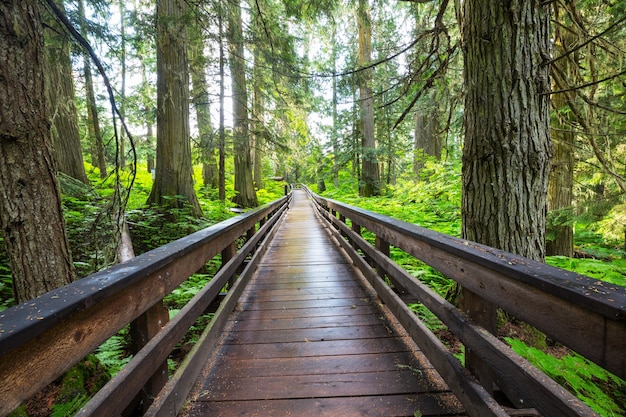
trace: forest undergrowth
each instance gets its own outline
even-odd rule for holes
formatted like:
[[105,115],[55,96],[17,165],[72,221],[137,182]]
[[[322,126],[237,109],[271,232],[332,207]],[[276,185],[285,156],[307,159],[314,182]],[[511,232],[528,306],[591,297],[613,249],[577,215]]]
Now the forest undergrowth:
[[[110,198],[116,186],[114,176],[101,183],[96,169],[86,164],[91,183],[98,185],[92,188],[66,177],[60,177],[64,215],[75,268],[78,276],[83,277],[112,265],[115,261],[118,239],[113,218],[114,210]],[[199,181],[196,185],[196,190],[203,212],[203,218],[194,217],[188,208],[168,209],[161,207],[149,207],[145,205],[152,185],[151,173],[138,171],[126,208],[126,219],[136,255],[149,251],[238,214],[230,209],[235,205],[229,201],[233,194],[233,184],[227,184],[227,199],[223,202],[218,199],[217,190],[203,188]],[[97,391],[132,359],[129,327],[127,326],[107,340],[92,354],[87,357],[12,413],[9,417],[62,417],[74,415]],[[194,274],[163,299],[171,319],[208,283],[220,266],[220,254],[206,263],[203,269]],[[212,314],[205,314],[199,317],[168,358],[168,369],[172,375],[184,357],[191,349],[212,318]],[[0,312],[14,305],[10,268],[3,244],[0,240]],[[265,188],[256,191],[260,206],[284,195],[284,182],[268,181]],[[199,167],[194,177],[201,178]]]
[[[349,178],[341,178],[339,188],[327,183],[323,196],[424,227],[456,237],[461,236],[461,163],[427,163],[420,180],[401,180],[392,186],[388,186],[384,194],[377,197],[362,198],[358,196],[358,182]],[[510,345],[512,349],[577,396],[599,414],[606,417],[626,416],[626,382],[563,346],[549,339],[536,343],[536,333],[523,323],[509,319],[506,314],[499,314],[499,337]],[[626,256],[620,234],[613,233],[615,228],[609,219],[613,213],[609,212],[607,216],[591,219],[587,212],[569,220],[575,225],[575,257],[549,256],[546,260],[547,264],[589,276],[593,278],[626,287]],[[396,248],[391,248],[390,256],[395,262],[449,301],[454,302],[456,283],[429,266]],[[464,361],[464,347],[439,319],[422,304],[414,304],[410,307],[420,318],[448,347],[460,361]],[[373,243],[374,236],[365,232],[364,237]],[[317,184],[310,186],[315,193],[318,189]]]

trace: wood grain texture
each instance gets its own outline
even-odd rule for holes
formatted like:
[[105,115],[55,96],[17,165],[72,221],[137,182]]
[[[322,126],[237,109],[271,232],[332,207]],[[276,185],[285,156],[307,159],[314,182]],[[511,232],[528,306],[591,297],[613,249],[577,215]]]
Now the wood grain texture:
[[212,415],[228,416],[241,415],[330,415],[337,416],[386,415],[413,416],[416,410],[425,415],[460,415],[464,410],[431,366],[390,320],[356,274],[351,263],[316,219],[312,208],[301,192],[295,192],[294,202],[240,304],[238,313],[231,318],[231,329],[212,362],[212,366],[204,370],[205,378],[198,381],[194,401],[185,412],[189,416]]

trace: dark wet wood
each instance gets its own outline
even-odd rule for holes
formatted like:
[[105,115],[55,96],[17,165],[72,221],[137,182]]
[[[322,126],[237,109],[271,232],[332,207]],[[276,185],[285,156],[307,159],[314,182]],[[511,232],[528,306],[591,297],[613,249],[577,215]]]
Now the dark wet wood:
[[185,415],[254,416],[286,415],[311,416],[412,416],[417,410],[424,416],[462,415],[462,408],[440,378],[405,335],[400,333],[363,285],[354,268],[316,218],[310,205],[302,193],[296,191],[293,205],[267,253],[231,321],[231,328],[212,363],[204,372],[204,379],[198,382],[193,403],[185,410]]

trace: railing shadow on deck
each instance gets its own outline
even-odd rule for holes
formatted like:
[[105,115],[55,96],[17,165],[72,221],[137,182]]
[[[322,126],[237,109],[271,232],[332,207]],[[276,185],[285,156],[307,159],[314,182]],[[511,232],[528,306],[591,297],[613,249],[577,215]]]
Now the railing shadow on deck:
[[[131,361],[78,412],[80,416],[117,416],[142,407],[146,415],[176,415],[234,306],[265,248],[264,242],[270,240],[291,199],[290,194],[279,200],[207,228],[123,263],[94,274],[0,313],[0,416],[6,415],[85,357],[111,336],[130,323],[138,350]],[[180,284],[220,253],[222,265],[220,270],[198,294],[170,321],[162,300]],[[199,316],[221,299],[219,306],[211,322],[172,378],[168,379],[166,361],[169,354]],[[224,296],[222,291],[228,282],[228,293]]]
[[[496,306],[545,333],[548,337],[565,345],[621,378],[626,379],[626,288],[602,282],[489,247],[446,235],[319,196],[304,187],[331,231],[362,273],[462,402],[470,416],[540,415],[547,416],[593,416],[597,414],[547,376],[511,350],[507,345],[479,324],[495,322]],[[391,246],[398,248],[434,268],[455,281],[472,294],[470,304],[461,311],[441,297],[392,261],[389,256]],[[463,368],[461,364],[407,306],[403,299],[418,300],[438,317],[465,345],[466,355],[467,368]],[[375,235],[375,243],[371,244],[360,235],[367,230]],[[498,402],[493,398],[502,394],[507,398]]]

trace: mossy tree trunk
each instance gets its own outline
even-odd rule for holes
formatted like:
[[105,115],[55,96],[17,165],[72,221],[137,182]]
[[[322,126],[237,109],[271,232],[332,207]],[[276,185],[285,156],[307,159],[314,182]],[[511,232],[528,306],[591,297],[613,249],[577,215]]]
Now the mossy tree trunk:
[[549,127],[549,67],[546,63],[550,58],[549,5],[542,5],[538,2],[483,0],[473,0],[464,2],[464,22],[463,26],[466,94],[465,111],[465,126],[466,132],[463,156],[463,238],[543,261],[545,252],[546,198],[551,155],[552,151]]
[[0,161],[0,214],[2,231],[10,261],[16,300],[22,302],[69,283],[74,279],[73,265],[65,232],[65,224],[62,213],[50,131],[50,115],[44,88],[44,75],[46,70],[43,35],[40,12],[40,3],[33,0],[0,1]]
[[[546,255],[560,255],[572,257],[574,253],[573,246],[573,228],[570,222],[572,214],[575,155],[574,157],[575,135],[573,130],[575,117],[569,112],[568,104],[576,92],[565,92],[552,95],[552,104],[554,111],[553,125],[554,149],[554,157],[552,161],[552,171],[550,175],[548,193],[548,211],[552,212],[554,221],[548,227],[548,238],[546,246]],[[568,56],[555,62],[558,71],[552,71],[554,83],[556,90],[567,90],[567,83],[563,82],[562,75],[569,76],[573,74],[572,67],[578,65],[575,61],[574,54],[569,54]],[[564,54],[575,46],[578,38],[574,33],[558,24],[555,28],[555,54],[559,56]],[[555,4],[555,18],[560,21],[560,6]]]
[[[551,153],[549,125],[549,68],[546,63],[550,56],[549,5],[534,1],[467,0],[463,6],[463,51],[465,64],[464,79],[466,91],[465,108],[465,137],[462,174],[462,238],[511,252],[537,260],[543,260],[545,255],[546,199]],[[495,306],[464,288],[460,300],[460,306],[473,320],[493,333],[497,330]],[[488,391],[492,391],[493,381],[490,370],[473,352],[466,352],[466,365]]]
[[159,0],[157,4],[157,140],[155,180],[147,204],[175,207],[180,207],[187,203],[193,214],[199,216],[203,215],[194,189],[192,172],[189,121],[189,92],[188,41],[184,18],[186,11],[186,4],[184,0]]
[[[54,147],[54,153],[57,164],[57,169],[61,172],[86,184],[89,183],[84,167],[78,122],[78,116],[75,101],[75,91],[70,54],[70,44],[64,30],[50,17],[50,28],[46,32],[46,52],[47,76],[46,89],[50,106],[52,122],[52,135]],[[56,2],[59,8],[64,11],[65,9],[62,1],[58,0]]]
[[[92,165],[98,167],[100,172],[100,178],[104,180],[107,176],[107,170],[104,149],[104,145],[99,121],[99,117],[91,68],[91,62],[88,53],[83,52],[83,63],[88,114],[88,128],[91,146],[91,159]],[[87,38],[87,25],[85,13],[85,0],[78,0],[78,9],[81,25],[81,33],[83,37]]]
[[207,65],[207,60],[204,51],[205,45],[202,32],[197,23],[190,28],[190,66],[192,86],[192,102],[195,109],[199,136],[198,140],[201,155],[203,184],[207,188],[217,188],[218,182],[218,173],[216,155],[216,146],[214,138],[214,134],[210,116],[210,101],[207,81],[205,73]]
[[372,86],[372,68],[366,68],[371,62],[372,47],[371,42],[371,22],[369,0],[359,0],[357,14],[359,42],[358,65],[363,68],[359,75],[359,84],[360,98],[359,96],[362,143],[362,162],[361,180],[359,186],[359,196],[374,196],[380,194],[380,179],[376,147],[374,120]]
[[254,207],[258,205],[253,179],[253,169],[251,156],[249,123],[248,114],[248,101],[245,70],[243,28],[242,16],[240,0],[236,0],[228,3],[229,17],[228,25],[229,61],[232,83],[233,120],[234,164],[235,174],[234,187],[236,194],[232,202],[242,207]]

